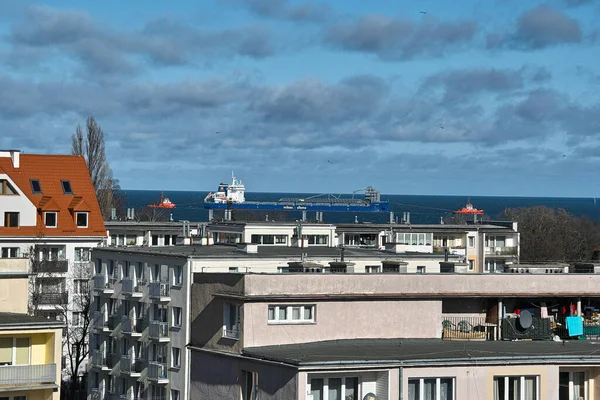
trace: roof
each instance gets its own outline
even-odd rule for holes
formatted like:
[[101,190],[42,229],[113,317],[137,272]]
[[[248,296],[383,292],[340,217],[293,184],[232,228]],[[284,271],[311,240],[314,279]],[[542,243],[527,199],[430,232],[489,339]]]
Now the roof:
[[[173,256],[195,258],[263,258],[294,257],[300,258],[302,254],[312,257],[340,258],[339,248],[315,246],[311,246],[304,248],[281,246],[258,246],[258,253],[248,253],[237,250],[237,246],[227,245],[176,245],[178,246],[124,247],[104,247],[95,249],[95,251],[112,251],[124,253],[133,253],[157,256]],[[347,262],[357,258],[405,259],[424,258],[437,258],[443,261],[444,255],[424,253],[414,254],[400,254],[373,249],[363,248],[345,248],[344,255]],[[451,259],[462,258],[462,256],[450,255]]]
[[7,328],[13,329],[22,327],[41,326],[46,326],[61,327],[65,325],[62,321],[52,320],[44,317],[36,316],[30,316],[25,314],[13,313],[0,312],[0,329]]
[[468,341],[432,339],[347,339],[284,345],[244,348],[243,354],[250,357],[267,360],[282,362],[294,365],[359,364],[394,363],[406,365],[429,365],[449,363],[461,364],[478,363],[539,363],[545,360],[573,363],[577,361],[600,362],[600,342],[588,340],[559,342],[549,341]]
[[[13,168],[11,157],[0,157],[0,167],[38,209],[36,227],[0,228],[0,236],[37,236],[62,237],[67,236],[100,237],[106,236],[106,231],[98,203],[85,160],[82,156],[65,155],[20,154],[20,163],[19,168]],[[46,228],[43,219],[43,211],[58,211],[57,222],[57,228]],[[77,228],[74,213],[78,211],[88,211],[88,228]],[[42,190],[42,194],[33,194],[30,179],[39,179]],[[64,194],[61,183],[62,180],[69,180],[74,194]]]

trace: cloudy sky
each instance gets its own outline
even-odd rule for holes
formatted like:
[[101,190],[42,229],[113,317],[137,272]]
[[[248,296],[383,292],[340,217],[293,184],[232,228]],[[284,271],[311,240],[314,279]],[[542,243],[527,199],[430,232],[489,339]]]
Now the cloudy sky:
[[108,158],[124,189],[211,190],[234,170],[245,182],[249,191],[294,192],[349,192],[372,184],[384,193],[597,197],[600,174],[600,42],[600,2],[592,0],[549,0],[545,2],[514,0],[375,0],[301,1],[287,0],[119,1],[84,2],[75,0],[37,2],[5,0],[0,1],[0,148],[18,148],[30,153],[69,153],[71,135],[77,125],[93,114],[106,132]]

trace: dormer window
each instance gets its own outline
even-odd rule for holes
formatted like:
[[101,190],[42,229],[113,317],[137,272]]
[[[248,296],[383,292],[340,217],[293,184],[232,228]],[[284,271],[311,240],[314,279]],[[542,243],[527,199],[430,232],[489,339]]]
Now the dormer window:
[[38,179],[31,179],[30,182],[33,195],[34,194],[42,194],[42,190],[40,182]]
[[76,221],[77,227],[82,228],[87,228],[88,226],[88,213],[86,212],[77,212],[76,215]]
[[57,212],[45,212],[44,215],[45,226],[50,228],[54,228],[57,227]]
[[13,186],[6,180],[1,178],[0,183],[0,195],[17,195],[17,193]]
[[63,189],[63,193],[66,195],[69,194],[69,195],[73,194],[72,188],[69,180],[62,180],[61,183]]

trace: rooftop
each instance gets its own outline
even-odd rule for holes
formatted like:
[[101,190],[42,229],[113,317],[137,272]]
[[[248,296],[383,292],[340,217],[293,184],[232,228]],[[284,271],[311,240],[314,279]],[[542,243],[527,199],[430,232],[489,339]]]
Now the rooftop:
[[33,326],[37,327],[42,326],[50,326],[58,328],[64,326],[64,323],[61,321],[54,320],[43,317],[31,316],[25,314],[13,313],[0,312],[0,329],[15,329],[29,327]]
[[553,363],[562,362],[571,364],[600,361],[600,341],[567,341],[563,342],[543,341],[446,341],[439,339],[348,339],[284,345],[244,348],[243,354],[250,357],[286,363],[299,366],[335,364],[369,364],[396,363],[406,365],[440,364],[451,363],[455,364],[486,363],[504,364],[552,361]]

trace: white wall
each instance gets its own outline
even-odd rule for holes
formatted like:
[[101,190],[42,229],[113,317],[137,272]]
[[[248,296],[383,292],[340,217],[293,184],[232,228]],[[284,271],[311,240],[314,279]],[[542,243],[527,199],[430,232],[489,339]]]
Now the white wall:
[[5,174],[0,174],[0,179],[5,179],[9,181],[14,189],[18,192],[18,195],[0,195],[0,226],[4,226],[4,213],[8,211],[15,212],[19,212],[19,222],[20,226],[36,226],[37,211],[35,206],[27,197],[22,190],[27,190],[27,188],[20,188]]

